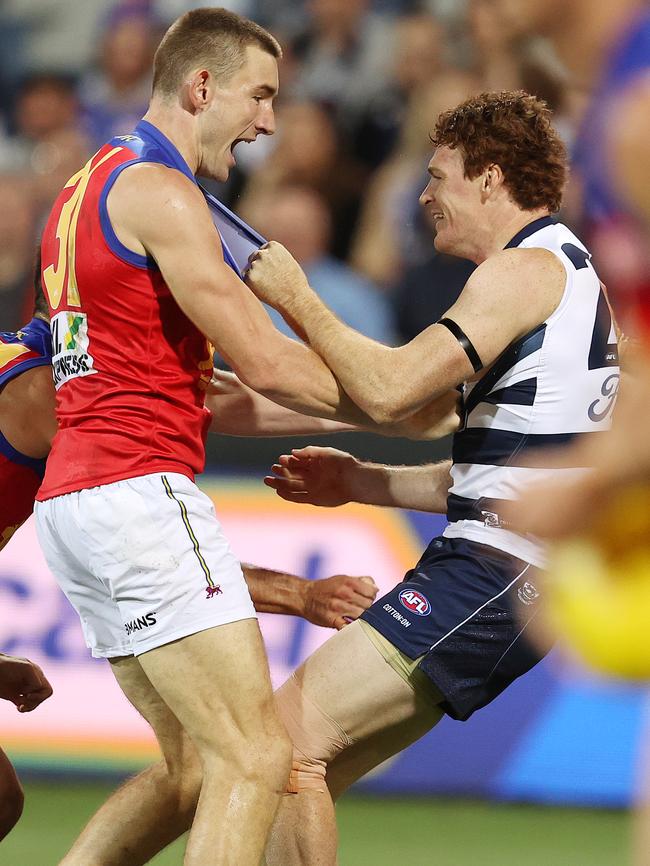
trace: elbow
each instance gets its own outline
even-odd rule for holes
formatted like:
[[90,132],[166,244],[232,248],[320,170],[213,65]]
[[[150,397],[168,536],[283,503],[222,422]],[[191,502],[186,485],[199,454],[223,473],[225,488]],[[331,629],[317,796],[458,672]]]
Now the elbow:
[[369,399],[365,399],[359,403],[360,407],[367,413],[374,423],[384,426],[394,424],[402,420],[409,415],[409,408],[401,405],[401,401],[395,399],[391,399],[383,392],[374,396]]
[[235,371],[243,383],[258,393],[271,399],[284,395],[287,391],[286,384],[292,380],[281,359],[281,358],[264,355],[260,355],[251,360],[246,366],[238,367]]

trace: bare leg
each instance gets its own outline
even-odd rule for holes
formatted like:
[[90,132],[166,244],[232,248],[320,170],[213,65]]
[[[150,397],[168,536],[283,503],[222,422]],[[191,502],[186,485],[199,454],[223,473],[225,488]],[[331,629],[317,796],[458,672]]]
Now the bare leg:
[[202,770],[198,754],[178,720],[154,690],[137,659],[130,657],[111,661],[112,670],[126,696],[153,728],[164,756],[162,761],[146,769],[117,790],[92,818],[61,865],[83,864],[102,866],[141,866],[191,826],[202,783]]
[[[290,753],[287,737],[275,711],[264,651],[256,620],[246,620],[201,632],[114,666],[117,676],[142,714],[160,712],[161,723],[157,731],[165,762],[144,772],[118,791],[97,813],[61,866],[139,866],[181,833],[187,825],[201,789],[184,862],[188,866],[258,866],[270,825],[287,779]],[[135,671],[134,664],[140,664],[144,680]],[[198,769],[197,754],[202,768],[202,778]]]
[[175,714],[199,753],[203,768],[203,783],[185,857],[185,866],[258,866],[264,850],[265,841],[287,779],[290,759],[289,741],[275,709],[265,653],[257,621],[251,619],[207,630],[140,656],[142,666],[157,692]]
[[14,768],[6,754],[0,748],[0,841],[14,828],[23,811],[24,797],[22,789]]
[[[335,866],[337,842],[335,815],[329,787],[337,797],[352,781],[417,739],[436,724],[444,713],[431,702],[423,699],[389,666],[358,624],[354,623],[335,635],[306,661],[276,695],[280,714],[294,743],[294,769],[292,773],[292,793],[284,796],[267,845],[266,858],[267,866]],[[322,780],[327,765],[328,785]]]

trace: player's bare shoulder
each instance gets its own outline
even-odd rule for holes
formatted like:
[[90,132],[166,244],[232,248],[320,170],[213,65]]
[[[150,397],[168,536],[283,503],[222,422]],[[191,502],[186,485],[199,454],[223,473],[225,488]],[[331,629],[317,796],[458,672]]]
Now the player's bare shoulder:
[[149,244],[160,238],[168,238],[186,226],[203,224],[212,231],[212,224],[205,199],[196,183],[176,169],[161,164],[144,162],[132,165],[122,171],[116,180],[107,197],[107,209],[112,226],[118,237],[127,247],[135,252],[143,252],[149,248]]
[[519,247],[501,250],[488,257],[477,269],[471,278],[487,279],[503,285],[506,290],[514,284],[521,290],[534,290],[546,285],[552,290],[562,292],[566,279],[566,271],[560,259],[551,250],[541,247]]
[[491,305],[499,305],[502,315],[507,315],[509,310],[521,320],[521,333],[525,332],[549,317],[560,303],[566,285],[567,273],[560,259],[550,250],[539,247],[502,249],[486,259],[471,276],[467,284],[468,300],[477,295],[489,297]]

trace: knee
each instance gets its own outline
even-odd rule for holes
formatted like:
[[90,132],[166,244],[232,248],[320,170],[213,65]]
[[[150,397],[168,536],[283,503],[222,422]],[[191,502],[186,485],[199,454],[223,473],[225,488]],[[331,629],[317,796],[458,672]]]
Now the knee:
[[8,785],[3,785],[0,796],[0,840],[4,838],[13,828],[16,825],[22,814],[24,806],[24,794],[19,782],[16,779],[14,784]]
[[328,715],[312,700],[303,691],[294,674],[276,694],[276,698],[279,714],[287,730],[292,743],[292,762],[287,792],[296,793],[306,789],[323,792],[327,790],[325,779],[328,764],[339,754],[351,744],[351,740],[336,721]]
[[291,766],[292,752],[292,745],[288,734],[278,715],[274,702],[270,701],[261,713],[254,730],[248,731],[240,743],[239,761],[247,775],[254,775],[279,792],[284,790]]
[[179,812],[193,814],[197,805],[203,781],[203,768],[201,760],[196,750],[192,749],[184,753],[180,759],[160,763],[160,771],[173,790],[176,799]]
[[201,750],[205,769],[209,773],[208,767],[213,764],[217,774],[225,764],[234,775],[275,792],[283,791],[287,781],[291,765],[292,749],[290,739],[278,715],[273,701],[269,700],[268,704],[259,708],[254,715],[243,725],[237,725],[230,720],[221,726],[218,743]]

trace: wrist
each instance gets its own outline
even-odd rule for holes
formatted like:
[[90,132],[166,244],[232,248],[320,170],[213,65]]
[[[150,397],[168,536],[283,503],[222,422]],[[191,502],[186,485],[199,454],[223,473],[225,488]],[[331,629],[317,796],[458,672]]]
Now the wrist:
[[304,618],[306,619],[310,604],[311,592],[311,582],[305,578],[295,577],[295,592],[293,593],[294,607],[292,615]]
[[362,504],[381,505],[385,503],[385,495],[389,482],[389,467],[371,462],[363,462],[354,458],[354,462],[350,469],[346,482],[345,492],[350,502],[357,502]]

